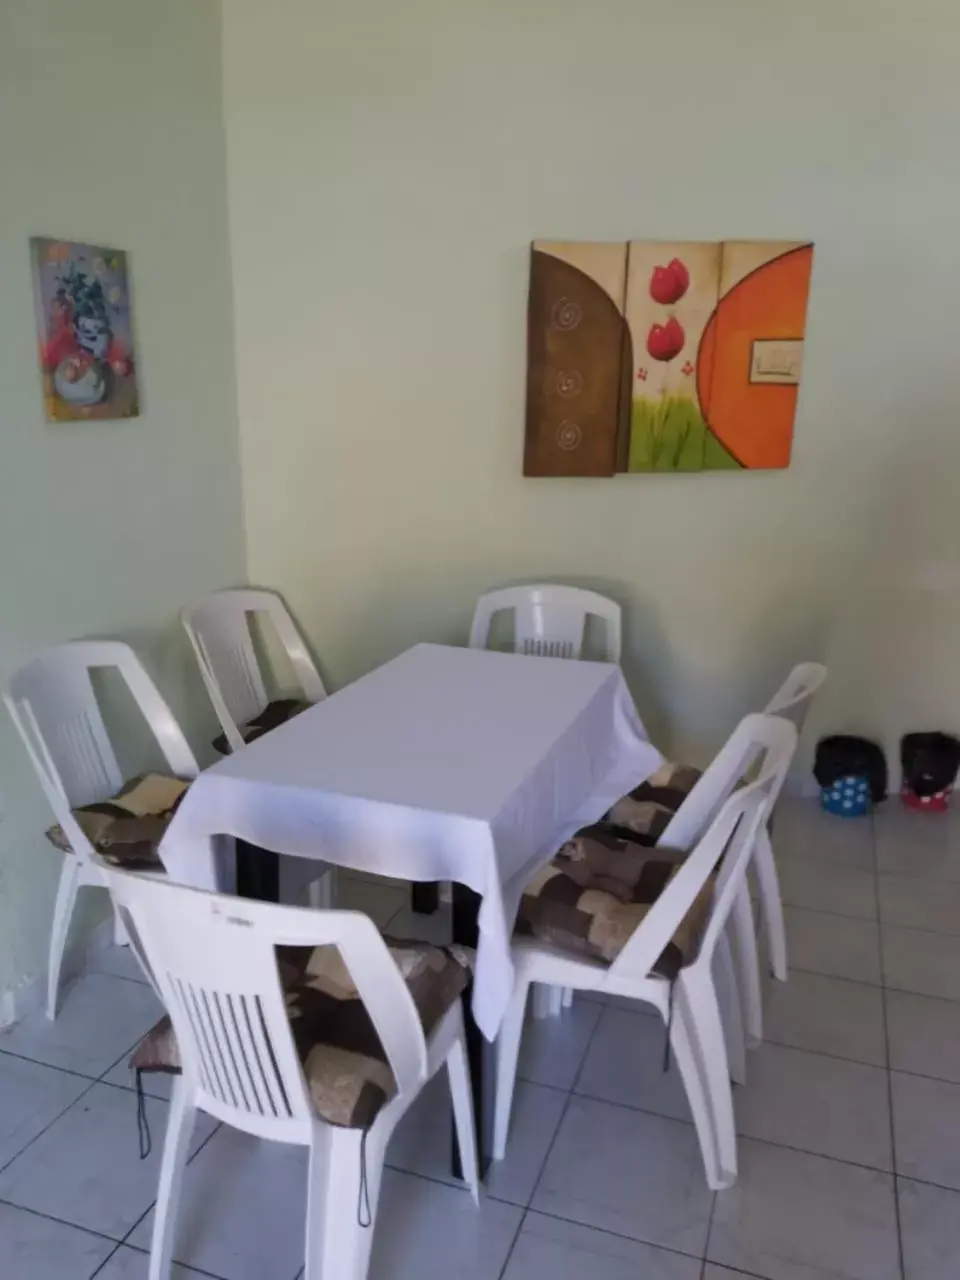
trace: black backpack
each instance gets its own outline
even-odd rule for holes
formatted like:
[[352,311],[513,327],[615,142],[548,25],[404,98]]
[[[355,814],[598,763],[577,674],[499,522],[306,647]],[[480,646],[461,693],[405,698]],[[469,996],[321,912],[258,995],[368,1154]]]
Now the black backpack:
[[887,796],[887,766],[884,753],[879,744],[867,739],[851,735],[833,735],[821,740],[816,747],[814,770],[815,778],[822,788],[829,788],[842,776],[862,776],[868,778],[873,804],[879,803]]
[[929,797],[948,788],[955,781],[960,763],[960,742],[956,737],[940,732],[920,732],[903,735],[900,751],[903,781],[915,795],[922,798]]

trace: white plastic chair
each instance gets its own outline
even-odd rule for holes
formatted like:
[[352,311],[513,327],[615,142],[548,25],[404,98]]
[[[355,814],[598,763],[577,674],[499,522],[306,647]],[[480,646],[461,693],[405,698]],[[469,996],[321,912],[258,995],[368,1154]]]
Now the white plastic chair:
[[532,584],[494,590],[483,594],[477,602],[470,633],[469,648],[485,648],[488,644],[493,615],[502,611],[512,611],[514,621],[514,651],[529,655],[580,659],[587,621],[590,615],[599,617],[605,624],[604,661],[619,662],[621,655],[621,608],[617,603],[595,592],[574,587],[548,584]]
[[249,615],[264,614],[270,619],[288,656],[306,701],[314,703],[326,698],[326,691],[303,638],[281,598],[273,592],[253,589],[230,589],[216,592],[181,610],[181,619],[196,655],[204,682],[231,751],[241,750],[245,743],[239,728],[262,712],[268,704],[268,696],[254,647]]
[[[528,989],[532,982],[630,997],[653,1004],[669,1027],[671,1048],[686,1090],[701,1149],[708,1183],[713,1190],[730,1186],[737,1177],[737,1155],[730,1071],[714,970],[730,915],[744,895],[747,867],[757,836],[781,788],[796,745],[796,731],[788,721],[753,714],[742,721],[728,748],[736,741],[742,772],[761,754],[763,758],[758,778],[726,799],[693,850],[610,966],[580,958],[535,940],[520,938],[514,940],[515,988],[499,1037],[494,1139],[494,1158],[504,1158]],[[669,982],[650,971],[722,857],[709,918],[696,959],[681,970],[675,985],[671,1019]]]
[[[256,655],[249,616],[260,614],[268,616],[285,650],[306,701],[316,703],[326,698],[326,691],[304,639],[280,596],[270,591],[243,588],[218,591],[181,610],[181,620],[192,645],[206,687],[231,753],[246,746],[240,728],[264,710],[269,700],[263,675]],[[329,908],[335,894],[333,869],[320,861],[280,856],[281,900],[293,901],[307,888],[311,905]]]
[[[759,833],[757,851],[754,862],[760,899],[761,920],[766,937],[772,972],[779,981],[786,981],[788,976],[786,934],[781,894],[768,823]],[[776,715],[787,719],[794,724],[799,735],[802,731],[814,695],[826,680],[828,673],[826,666],[813,662],[796,665],[765,708],[765,714]]]
[[[108,668],[119,672],[154,735],[172,774],[192,781],[198,774],[197,762],[175,718],[130,646],[117,641],[78,641],[57,646],[20,668],[10,679],[4,699],[55,816],[74,852],[64,858],[55,904],[49,951],[47,989],[47,1017],[55,1018],[60,973],[69,927],[79,890],[85,886],[106,887],[91,844],[71,814],[72,808],[101,801],[117,793],[125,783],[92,686],[91,670]],[[126,942],[122,929],[117,927],[117,942]]]
[[[427,1042],[410,992],[372,920],[359,912],[305,910],[211,894],[106,867],[105,872],[119,910],[172,1021],[184,1071],[174,1080],[153,1228],[148,1280],[170,1280],[176,1220],[196,1110],[258,1137],[309,1147],[304,1280],[366,1280],[385,1153],[390,1135],[425,1083],[445,1064],[449,1075],[462,1168],[474,1201],[479,1203],[473,1105],[460,999],[455,1001]],[[338,948],[379,1037],[397,1084],[397,1095],[380,1111],[365,1137],[360,1130],[334,1126],[321,1119],[313,1107],[292,1039],[274,953],[274,947],[333,945]],[[358,1225],[364,1170],[371,1226]]]
[[764,709],[764,714],[779,715],[791,720],[799,733],[801,732],[814,695],[828,678],[828,668],[821,663],[807,662],[796,665]]

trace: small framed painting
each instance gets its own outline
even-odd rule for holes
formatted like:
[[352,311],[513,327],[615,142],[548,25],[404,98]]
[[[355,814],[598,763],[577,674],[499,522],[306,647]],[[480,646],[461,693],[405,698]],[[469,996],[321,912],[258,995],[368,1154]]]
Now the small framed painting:
[[139,415],[139,394],[133,340],[127,260],[123,251],[87,244],[35,237],[31,241],[38,346],[46,420],[53,422],[130,418]]

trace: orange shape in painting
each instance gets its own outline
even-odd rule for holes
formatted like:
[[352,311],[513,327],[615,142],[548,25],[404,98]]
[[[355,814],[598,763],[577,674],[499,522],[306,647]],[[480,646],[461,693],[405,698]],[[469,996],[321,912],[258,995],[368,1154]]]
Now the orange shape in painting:
[[704,331],[698,355],[698,396],[703,417],[725,448],[747,469],[781,468],[789,466],[798,386],[750,382],[754,342],[761,340],[803,340],[812,260],[813,245],[805,245],[778,256],[752,272],[721,298]]

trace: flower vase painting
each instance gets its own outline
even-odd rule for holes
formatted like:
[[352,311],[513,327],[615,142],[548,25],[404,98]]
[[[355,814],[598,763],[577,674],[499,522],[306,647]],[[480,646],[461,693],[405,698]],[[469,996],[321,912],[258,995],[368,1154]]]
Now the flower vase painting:
[[137,370],[134,355],[126,255],[122,251],[85,244],[35,237],[31,242],[38,341],[46,419],[52,422],[131,418],[139,414]]
[[533,245],[528,322],[528,385],[524,473],[533,476],[608,476],[621,472],[685,472],[787,468],[790,463],[812,262],[812,245],[805,242],[633,242],[626,244],[537,242]]

